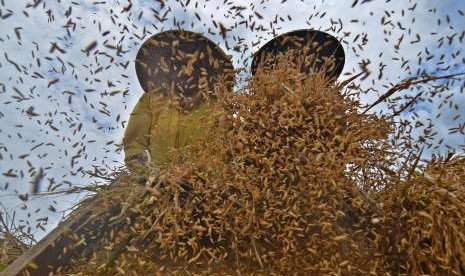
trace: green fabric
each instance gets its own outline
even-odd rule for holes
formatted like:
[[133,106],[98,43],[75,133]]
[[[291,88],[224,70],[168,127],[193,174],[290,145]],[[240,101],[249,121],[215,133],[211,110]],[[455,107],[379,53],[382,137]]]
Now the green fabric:
[[174,107],[169,105],[169,99],[158,94],[149,93],[145,93],[139,101],[131,114],[123,140],[125,155],[125,163],[131,168],[130,161],[135,155],[145,154],[145,149],[149,151],[153,162],[158,165],[169,164],[173,159],[173,155],[177,150],[181,151],[197,140],[202,138],[203,130],[209,115],[212,112],[211,103],[207,102],[202,103],[198,108],[186,114],[182,114]]

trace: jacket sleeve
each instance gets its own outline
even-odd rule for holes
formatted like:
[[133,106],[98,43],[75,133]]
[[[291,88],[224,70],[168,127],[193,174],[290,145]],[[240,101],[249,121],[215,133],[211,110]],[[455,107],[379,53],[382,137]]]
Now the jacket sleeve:
[[150,143],[150,130],[152,123],[152,119],[150,105],[150,93],[144,93],[144,94],[134,108],[130,116],[127,127],[124,134],[123,143],[125,155],[125,160],[126,166],[129,161],[137,155],[141,154],[145,154],[145,150],[149,149]]

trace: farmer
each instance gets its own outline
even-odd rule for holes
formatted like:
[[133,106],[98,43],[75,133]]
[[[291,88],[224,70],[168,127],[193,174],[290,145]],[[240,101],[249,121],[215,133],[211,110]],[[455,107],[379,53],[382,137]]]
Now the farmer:
[[255,75],[260,67],[266,71],[272,70],[279,56],[290,52],[294,52],[293,59],[293,63],[298,66],[301,72],[305,74],[309,74],[320,71],[324,71],[327,78],[335,80],[343,70],[345,60],[345,56],[343,48],[339,41],[334,37],[324,32],[308,29],[302,29],[289,32],[278,36],[269,41],[256,52],[253,56],[251,71]]
[[218,88],[222,81],[228,89],[232,89],[234,78],[234,69],[230,60],[218,46],[200,34],[182,30],[170,30],[155,35],[146,41],[141,47],[137,55],[135,66],[138,79],[145,93],[136,105],[131,114],[123,139],[126,165],[131,169],[138,163],[150,161],[159,166],[171,163],[177,151],[182,151],[187,146],[198,139],[202,139],[202,122],[211,111],[212,91]]
[[[140,83],[145,93],[139,101],[131,114],[123,140],[125,155],[125,162],[129,168],[136,163],[143,163],[150,160],[159,166],[171,162],[176,151],[181,150],[196,140],[202,138],[202,121],[211,111],[211,93],[222,80],[232,89],[234,78],[234,71],[231,61],[216,44],[199,34],[180,30],[170,30],[155,35],[144,43],[137,54],[136,63],[136,72]],[[340,43],[332,36],[323,32],[312,30],[297,30],[279,36],[268,42],[254,54],[251,71],[254,75],[260,67],[266,70],[272,70],[278,56],[293,51],[297,53],[295,63],[299,65],[302,72],[306,74],[321,70],[325,71],[328,78],[337,78],[344,67],[344,52]]]
[[[341,73],[343,69],[345,61],[345,54],[342,46],[336,38],[327,33],[309,29],[303,29],[285,33],[276,37],[264,44],[253,56],[251,71],[254,76],[260,70],[265,73],[269,72],[274,69],[280,57],[285,57],[289,59],[285,66],[292,66],[304,75],[304,77],[316,73],[323,73],[326,85],[333,86],[336,80]],[[347,121],[344,116],[345,110],[340,110],[340,118],[337,123],[339,127],[336,135],[344,135],[347,128]],[[325,139],[330,140],[334,138],[333,134],[324,136]],[[291,86],[296,84],[292,82]],[[339,95],[342,101],[343,97]]]

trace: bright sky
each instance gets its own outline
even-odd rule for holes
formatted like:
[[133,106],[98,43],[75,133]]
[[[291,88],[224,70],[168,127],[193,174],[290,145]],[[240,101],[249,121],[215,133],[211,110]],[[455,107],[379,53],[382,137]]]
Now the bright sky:
[[[416,76],[419,69],[429,74],[445,75],[464,71],[465,2],[461,0],[446,0],[326,1],[232,1],[224,0],[198,1],[167,1],[163,7],[160,1],[125,0],[85,1],[44,0],[40,1],[0,0],[0,201],[10,214],[16,213],[17,223],[30,225],[33,233],[39,239],[56,226],[65,211],[78,202],[82,195],[29,196],[29,201],[23,202],[18,196],[29,192],[32,175],[42,168],[46,173],[39,192],[64,190],[102,180],[83,175],[83,171],[92,171],[96,168],[110,169],[122,165],[123,153],[119,150],[126,122],[131,111],[143,92],[135,76],[134,61],[138,48],[150,35],[179,25],[184,29],[202,33],[217,43],[232,56],[235,67],[247,67],[251,54],[275,35],[302,28],[311,28],[325,31],[342,40],[346,54],[346,63],[341,80],[347,75],[361,72],[359,64],[368,61],[371,75],[360,83],[362,87],[375,89],[363,97],[362,102],[370,103],[394,84],[408,76]],[[463,77],[447,91],[429,101],[420,102],[415,111],[423,121],[432,120],[439,139],[445,138],[440,148],[428,152],[447,152],[449,148],[463,151],[465,134],[449,134],[449,129],[465,125],[464,119],[458,116],[465,105],[465,97],[459,90],[465,86]],[[228,29],[226,42],[222,38],[217,27],[220,22]],[[446,97],[451,97],[449,101],[457,105],[457,109],[439,105]],[[97,45],[88,56],[82,50],[95,41]],[[240,52],[232,51],[240,40],[241,46]],[[35,220],[48,216],[48,224]],[[269,24],[276,19],[274,35]],[[402,117],[409,118],[416,115],[407,111]],[[38,223],[44,226],[45,231],[36,228]],[[59,48],[51,52],[54,42]],[[52,213],[50,205],[58,211]],[[411,90],[413,96],[419,91]]]

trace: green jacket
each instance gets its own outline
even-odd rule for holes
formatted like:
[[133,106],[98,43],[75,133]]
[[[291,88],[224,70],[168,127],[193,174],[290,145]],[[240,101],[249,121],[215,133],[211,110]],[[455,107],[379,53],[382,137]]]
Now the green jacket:
[[150,153],[152,162],[158,165],[162,165],[170,163],[175,152],[173,149],[181,151],[194,142],[202,138],[203,130],[209,115],[212,111],[212,102],[205,101],[192,111],[188,113],[182,113],[174,106],[170,104],[168,98],[159,94],[149,93],[145,93],[138,102],[131,114],[124,136],[123,141],[126,165],[130,167],[131,160],[135,155],[144,154],[146,149]]

